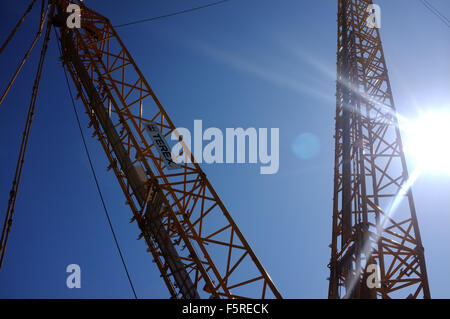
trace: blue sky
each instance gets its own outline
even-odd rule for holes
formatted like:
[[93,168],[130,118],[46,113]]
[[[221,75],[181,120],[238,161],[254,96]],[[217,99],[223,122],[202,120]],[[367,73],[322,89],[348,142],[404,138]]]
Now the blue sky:
[[[267,0],[235,0],[222,5],[187,14],[118,29],[120,35],[176,125],[191,128],[195,119],[202,119],[204,127],[233,127],[280,128],[280,170],[276,175],[259,175],[259,164],[202,165],[211,182],[284,297],[291,298],[326,298],[331,235],[332,193],[333,188],[336,39],[336,21],[337,1]],[[132,298],[131,292],[93,182],[69,99],[54,39],[52,35],[39,95],[35,120],[6,259],[0,275],[0,298]],[[382,38],[397,107],[402,116],[414,118],[420,110],[427,111],[450,106],[450,30],[416,0],[379,1],[382,11]],[[450,176],[439,174],[424,174],[413,187],[426,256],[432,297],[449,298],[450,227]],[[89,138],[88,143],[112,219],[139,298],[167,298],[169,294],[142,241],[137,241],[137,225],[128,223],[131,215],[114,175],[106,171],[107,160],[97,140]],[[3,221],[40,47],[38,45],[5,102],[0,107],[0,215]],[[115,24],[156,16],[207,3],[199,0],[143,1],[85,0],[89,7],[108,17]],[[0,58],[0,88],[4,88],[32,38],[37,26],[37,7]],[[0,10],[2,42],[29,2],[14,0]],[[82,273],[82,289],[66,288],[66,266],[73,263],[80,264]],[[298,156],[292,143],[306,140],[313,150],[306,156]],[[446,0],[428,0],[449,17],[450,3]],[[80,112],[87,137],[93,133],[87,128],[87,116]],[[77,106],[80,111],[84,108],[78,100]]]

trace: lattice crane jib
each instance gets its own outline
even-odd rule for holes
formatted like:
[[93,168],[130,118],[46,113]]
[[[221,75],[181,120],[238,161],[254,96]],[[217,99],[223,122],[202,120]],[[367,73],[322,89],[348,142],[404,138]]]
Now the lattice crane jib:
[[[396,113],[380,36],[380,30],[371,26],[368,22],[372,0],[338,0],[338,30],[335,159],[333,214],[329,292],[329,298],[430,298],[424,255],[408,173]],[[379,273],[379,281],[369,276],[374,273]]]
[[[59,14],[54,20],[59,29],[63,53],[62,59],[71,76],[90,118],[90,123],[107,156],[132,212],[132,221],[136,222],[159,270],[172,298],[282,298],[268,274],[259,261],[196,161],[181,165],[180,169],[170,170],[145,130],[148,124],[156,125],[161,137],[168,139],[176,129],[166,112],[108,19],[89,9],[81,3],[81,28],[68,29],[63,22],[67,18],[66,8],[70,1],[55,1]],[[182,156],[194,158],[186,148]]]

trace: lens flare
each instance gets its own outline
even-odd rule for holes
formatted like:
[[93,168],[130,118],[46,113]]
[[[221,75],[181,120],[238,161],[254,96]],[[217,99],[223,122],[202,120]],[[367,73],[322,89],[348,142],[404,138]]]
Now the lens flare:
[[441,111],[443,112],[430,113],[421,115],[417,120],[412,121],[408,121],[401,126],[405,136],[405,151],[416,163],[419,168],[423,171],[428,171],[443,172],[450,175],[450,111]]

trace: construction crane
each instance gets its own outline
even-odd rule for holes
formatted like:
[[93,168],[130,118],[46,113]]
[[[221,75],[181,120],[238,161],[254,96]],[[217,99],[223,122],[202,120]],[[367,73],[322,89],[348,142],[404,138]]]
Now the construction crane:
[[[109,167],[115,174],[132,213],[131,223],[135,221],[141,232],[140,236],[146,243],[172,298],[281,298],[280,294],[200,167],[186,146],[182,155],[186,161],[175,169],[163,158],[164,154],[161,150],[164,140],[174,132],[183,144],[182,137],[177,133],[176,128],[120,38],[108,19],[89,9],[81,1],[56,0],[48,2],[50,7],[45,38],[47,42],[52,25],[58,29],[62,52],[62,61],[67,69],[90,118],[90,125],[109,159]],[[69,16],[66,8],[74,2],[81,8],[81,28],[69,28],[66,22]],[[8,208],[2,239],[1,253],[3,259],[12,218],[13,209]],[[17,192],[12,192],[10,201],[15,202]],[[156,134],[160,140],[155,140],[149,133]]]
[[368,22],[373,12],[372,0],[338,0],[337,92],[336,97],[335,164],[332,236],[329,287],[329,298],[430,298],[424,254],[413,197],[410,187],[414,176],[409,176],[399,130],[396,111],[378,28],[371,26]]
[[[61,49],[61,58],[73,81],[90,119],[90,125],[109,159],[109,168],[113,170],[132,213],[131,221],[137,224],[172,298],[282,298],[277,289],[189,150],[184,145],[184,163],[175,169],[162,157],[160,145],[151,137],[156,134],[162,143],[173,132],[183,142],[174,125],[108,19],[89,9],[81,1],[75,1],[81,8],[81,28],[68,28],[66,23],[68,15],[66,8],[74,1],[53,0],[45,10],[42,2],[40,27],[36,39],[41,35],[46,20],[47,26],[14,181],[0,243],[0,267],[5,254],[35,103],[51,28],[57,28]],[[329,293],[328,298],[430,298],[424,253],[410,184],[414,176],[409,177],[379,30],[367,23],[373,6],[372,0],[338,0],[338,27],[334,188]],[[16,73],[2,98],[1,103],[16,77]],[[18,27],[19,23],[0,51],[5,47]],[[35,44],[35,39],[23,60]]]

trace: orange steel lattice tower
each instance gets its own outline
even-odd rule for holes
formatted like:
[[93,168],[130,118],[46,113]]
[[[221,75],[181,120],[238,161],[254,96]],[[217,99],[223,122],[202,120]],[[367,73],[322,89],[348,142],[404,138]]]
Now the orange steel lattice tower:
[[333,212],[329,291],[329,298],[430,298],[424,254],[413,198],[410,187],[414,178],[408,174],[396,113],[379,31],[368,23],[373,9],[372,0],[338,0],[338,28],[335,157]]
[[146,124],[156,125],[161,136],[166,138],[177,130],[108,19],[78,3],[81,7],[81,28],[68,29],[65,23],[67,17],[66,8],[70,1],[55,1],[58,9],[54,22],[59,28],[63,62],[68,70],[90,118],[90,123],[110,162],[110,167],[115,174],[133,214],[131,220],[136,222],[154,260],[169,291],[172,298],[282,298],[268,274],[259,261],[200,167],[194,160],[189,150],[185,149],[183,156],[192,158],[191,163],[183,164],[181,169],[169,170],[146,131]]

